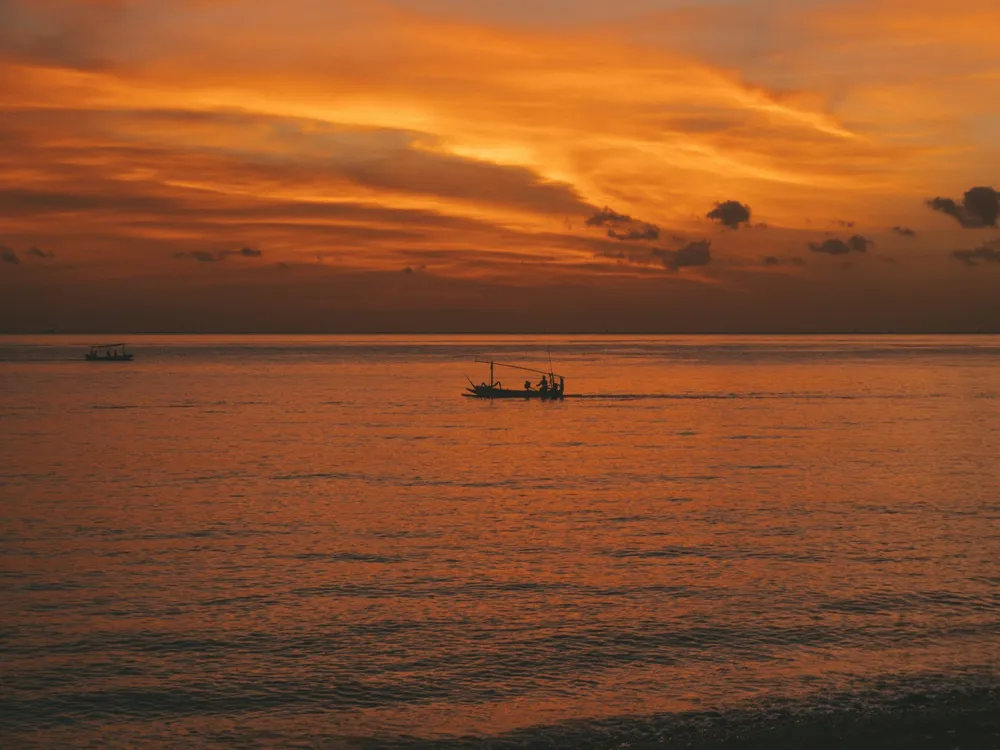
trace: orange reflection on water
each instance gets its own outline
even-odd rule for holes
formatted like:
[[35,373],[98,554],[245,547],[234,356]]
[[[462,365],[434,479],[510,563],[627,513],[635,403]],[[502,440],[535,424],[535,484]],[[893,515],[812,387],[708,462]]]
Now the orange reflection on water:
[[[471,339],[136,339],[137,362],[110,370],[67,360],[78,341],[49,339],[34,361],[5,362],[1,375],[5,492],[4,557],[13,627],[4,678],[13,701],[60,701],[61,710],[90,717],[86,695],[105,695],[93,730],[146,740],[162,727],[219,732],[237,713],[247,730],[315,731],[319,737],[490,734],[542,724],[730,706],[766,698],[835,694],[888,679],[957,680],[997,669],[997,472],[989,458],[1000,445],[996,339]],[[568,382],[565,402],[481,402],[459,396],[476,355],[547,365],[548,348]],[[172,695],[154,714],[145,714],[122,695]],[[56,741],[64,730],[49,726],[41,736]]]

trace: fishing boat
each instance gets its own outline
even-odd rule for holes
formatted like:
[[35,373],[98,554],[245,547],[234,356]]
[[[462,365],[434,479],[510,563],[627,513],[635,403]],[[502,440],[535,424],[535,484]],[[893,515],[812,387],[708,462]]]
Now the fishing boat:
[[[521,399],[560,400],[564,399],[565,377],[551,371],[551,364],[549,372],[517,365],[486,360],[476,359],[477,363],[490,364],[489,382],[484,381],[477,385],[466,375],[470,385],[462,395],[471,398],[498,399]],[[504,388],[501,382],[495,378],[495,367],[507,368],[542,375],[542,378],[536,386],[530,379],[525,381],[522,388]]]
[[126,344],[104,344],[102,345],[92,345],[89,350],[84,356],[87,361],[109,362],[115,362],[132,361],[134,356],[128,348]]

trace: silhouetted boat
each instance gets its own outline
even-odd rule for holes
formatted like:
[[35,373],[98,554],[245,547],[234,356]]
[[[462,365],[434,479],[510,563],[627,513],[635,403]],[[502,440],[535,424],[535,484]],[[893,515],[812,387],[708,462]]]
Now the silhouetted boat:
[[107,344],[105,345],[92,345],[89,350],[85,355],[86,361],[111,362],[115,362],[132,361],[134,356],[132,352],[128,350],[127,345],[123,344]]
[[[483,382],[477,385],[466,375],[471,387],[466,389],[462,396],[473,398],[498,399],[523,399],[560,400],[564,398],[565,378],[551,371],[547,372],[522,366],[477,359],[476,362],[490,364],[490,378],[489,383]],[[543,376],[537,387],[529,380],[524,382],[524,387],[517,389],[504,388],[499,380],[495,380],[494,367],[503,367],[538,374]]]

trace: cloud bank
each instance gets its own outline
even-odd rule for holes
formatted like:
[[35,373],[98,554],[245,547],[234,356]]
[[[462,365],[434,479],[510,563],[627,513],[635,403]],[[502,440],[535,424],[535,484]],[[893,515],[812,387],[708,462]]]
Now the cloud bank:
[[964,194],[961,204],[950,198],[937,197],[927,200],[927,204],[931,209],[953,217],[965,228],[978,228],[997,227],[997,221],[1000,216],[1000,193],[991,187],[973,187]]

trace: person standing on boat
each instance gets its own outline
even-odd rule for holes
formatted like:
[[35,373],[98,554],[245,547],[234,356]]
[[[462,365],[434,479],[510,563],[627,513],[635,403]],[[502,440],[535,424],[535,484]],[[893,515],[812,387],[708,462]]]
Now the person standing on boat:
[[549,390],[549,385],[547,379],[544,374],[541,379],[539,384],[539,388],[540,392],[545,393]]

